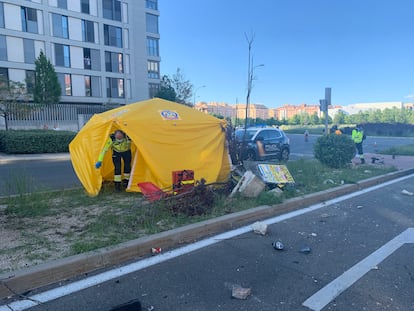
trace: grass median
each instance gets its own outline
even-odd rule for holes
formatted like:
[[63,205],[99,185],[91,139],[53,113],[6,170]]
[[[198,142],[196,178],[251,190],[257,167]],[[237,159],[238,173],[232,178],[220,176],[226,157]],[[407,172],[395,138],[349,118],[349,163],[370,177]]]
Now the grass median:
[[[359,165],[341,169],[332,169],[321,165],[317,160],[300,160],[287,162],[288,168],[295,180],[295,185],[284,189],[282,195],[278,197],[271,193],[265,191],[255,198],[244,198],[237,196],[231,199],[219,192],[214,193],[214,203],[209,212],[201,216],[189,216],[173,213],[166,202],[149,203],[138,193],[114,193],[112,187],[106,185],[97,197],[88,197],[82,189],[55,191],[44,191],[18,195],[0,199],[0,234],[2,238],[0,244],[0,273],[18,269],[55,259],[86,252],[204,220],[262,205],[275,205],[295,196],[301,196],[345,184],[355,183],[361,180],[391,172],[394,168],[381,165]],[[13,182],[24,184],[31,178],[20,174]]]

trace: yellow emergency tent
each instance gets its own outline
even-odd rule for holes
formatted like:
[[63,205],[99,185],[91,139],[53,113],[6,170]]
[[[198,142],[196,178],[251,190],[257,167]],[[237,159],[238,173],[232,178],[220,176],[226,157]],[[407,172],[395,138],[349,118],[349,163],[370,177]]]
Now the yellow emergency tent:
[[226,122],[191,108],[172,102],[157,98],[135,103],[94,115],[80,131],[69,145],[70,154],[73,167],[79,179],[86,190],[90,195],[97,195],[101,189],[102,181],[113,180],[113,173],[114,169],[110,151],[106,152],[101,169],[95,169],[95,163],[109,136],[117,129],[124,131],[131,138],[133,155],[131,176],[127,191],[139,192],[138,182],[152,182],[160,188],[172,187],[172,171],[194,170],[195,180],[203,178],[209,183],[226,181],[230,170],[230,166],[225,138],[225,130]]

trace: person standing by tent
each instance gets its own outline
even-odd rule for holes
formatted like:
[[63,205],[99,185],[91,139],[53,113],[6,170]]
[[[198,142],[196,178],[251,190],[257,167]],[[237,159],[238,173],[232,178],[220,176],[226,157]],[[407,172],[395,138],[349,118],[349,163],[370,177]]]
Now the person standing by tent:
[[362,128],[361,125],[357,125],[355,129],[353,129],[352,134],[352,139],[354,142],[361,162],[361,164],[365,164],[364,154],[363,152],[363,148],[362,144],[366,137]]
[[[96,169],[98,169],[102,166],[102,162],[106,153],[110,149],[112,149],[112,158],[115,169],[114,172],[114,176],[115,190],[120,192],[121,188],[121,181],[125,189],[128,185],[130,176],[131,168],[131,161],[132,157],[131,152],[131,142],[128,136],[124,132],[120,130],[116,130],[113,134],[111,134],[99,156],[98,161],[95,165]],[[122,165],[121,160],[125,161],[124,162],[124,169],[123,180],[121,169]]]

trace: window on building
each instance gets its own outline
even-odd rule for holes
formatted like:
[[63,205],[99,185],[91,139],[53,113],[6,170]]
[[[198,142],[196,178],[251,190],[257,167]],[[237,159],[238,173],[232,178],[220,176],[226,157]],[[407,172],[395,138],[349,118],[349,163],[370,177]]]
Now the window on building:
[[28,39],[23,39],[24,55],[24,61],[25,63],[34,64],[35,62],[35,53],[34,40]]
[[154,98],[158,92],[159,90],[160,85],[156,83],[149,83],[149,98]]
[[89,97],[92,96],[91,85],[91,76],[84,76],[85,86],[85,96]]
[[100,97],[100,78],[96,76],[84,76],[85,80],[85,96],[90,97]]
[[59,73],[57,74],[59,82],[61,86],[61,95],[64,96],[71,96],[72,94],[72,87],[71,74]]
[[4,22],[4,9],[3,2],[0,2],[0,28],[4,28],[5,27]]
[[159,56],[159,41],[157,38],[147,37],[147,52],[148,56]]
[[155,0],[146,0],[146,8],[154,10],[157,10],[158,8],[158,4],[157,2],[159,1]]
[[112,26],[108,25],[104,25],[104,44],[110,46],[120,47],[122,48],[123,47],[122,42],[122,29],[119,27]]
[[67,0],[57,0],[57,4],[58,8],[67,9]]
[[153,14],[146,13],[146,31],[151,33],[155,33],[158,34],[158,16]]
[[68,45],[56,44],[54,44],[55,48],[55,60],[56,66],[70,67],[70,49]]
[[103,17],[109,19],[119,21],[121,21],[121,1],[117,0],[102,0],[103,4]]
[[4,35],[0,35],[0,61],[6,61],[8,60],[7,53],[6,36]]
[[159,79],[160,74],[159,73],[159,62],[153,61],[148,61],[147,66],[148,64],[148,78],[155,79]]
[[89,0],[80,0],[81,2],[81,12],[86,14],[90,14],[90,5]]
[[124,98],[124,79],[116,78],[106,78],[106,83],[107,97],[110,98]]
[[53,31],[53,36],[63,38],[69,38],[68,21],[68,17],[63,15],[53,13],[52,15]]
[[38,33],[37,13],[36,9],[24,7],[21,7],[21,9],[22,31],[27,32],[34,33]]
[[34,93],[35,79],[35,71],[31,70],[26,70],[26,77],[25,79],[27,92],[30,94],[32,94]]
[[97,70],[101,70],[101,63],[100,54],[99,50],[87,48],[83,48],[83,67],[84,69]]
[[124,72],[123,65],[123,55],[122,53],[112,52],[107,52],[106,50],[105,55],[105,67],[107,72],[117,72],[122,73]]
[[8,68],[4,68],[0,67],[0,86],[3,87],[4,85],[8,85],[9,78],[8,73]]
[[94,22],[85,20],[82,20],[82,38],[84,42],[90,42],[94,43],[95,42],[94,33]]

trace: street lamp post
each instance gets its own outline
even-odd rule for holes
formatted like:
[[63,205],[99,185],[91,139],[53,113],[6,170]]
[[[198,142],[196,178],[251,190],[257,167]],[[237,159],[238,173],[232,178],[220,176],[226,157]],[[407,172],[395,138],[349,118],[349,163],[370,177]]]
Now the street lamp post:
[[203,85],[195,89],[194,94],[193,106],[195,106],[196,102],[196,94],[199,89],[206,87],[206,85]]

